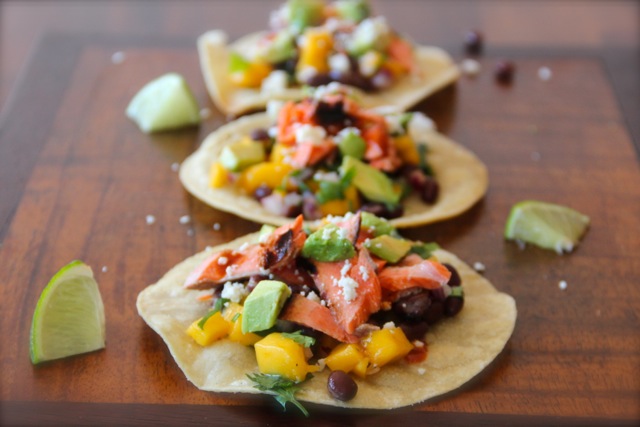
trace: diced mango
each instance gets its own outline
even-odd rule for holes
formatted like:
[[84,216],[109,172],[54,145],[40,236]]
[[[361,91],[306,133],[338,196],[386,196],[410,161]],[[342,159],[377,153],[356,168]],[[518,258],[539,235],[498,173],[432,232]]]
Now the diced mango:
[[231,326],[230,323],[225,320],[220,312],[218,312],[209,317],[201,328],[198,324],[202,318],[198,319],[190,325],[186,332],[190,336],[201,346],[207,346],[220,339],[225,337],[229,332]]
[[274,163],[286,163],[285,160],[291,157],[296,147],[286,145],[281,143],[275,143],[272,148],[269,158],[270,161]]
[[223,316],[231,325],[228,337],[231,341],[237,342],[243,345],[248,346],[253,345],[262,338],[262,337],[254,333],[242,333],[242,314],[243,306],[239,304],[231,302],[224,312]]
[[420,161],[420,156],[418,150],[414,141],[409,135],[402,135],[394,138],[395,144],[396,147],[400,156],[404,162],[409,164],[418,165]]
[[380,367],[386,364],[390,363],[403,357],[410,352],[413,346],[406,337],[402,329],[396,327],[389,329],[385,328],[372,332],[369,337],[362,341],[363,346],[373,365]]
[[365,357],[359,361],[354,368],[352,372],[356,375],[361,378],[365,378],[370,364],[370,359],[367,357]]
[[360,201],[358,192],[355,186],[351,185],[345,190],[345,199],[339,199],[331,200],[320,205],[320,209],[323,217],[330,215],[337,216],[342,216],[348,212],[354,212],[358,210],[360,206]]
[[228,183],[228,173],[221,163],[217,162],[213,162],[211,166],[210,171],[210,175],[209,186],[213,188],[220,188],[224,186]]
[[365,355],[360,345],[356,344],[340,343],[342,344],[337,345],[325,359],[326,364],[332,371],[339,370],[349,373],[360,363],[362,359],[365,359]]
[[271,334],[254,344],[258,366],[261,373],[275,375],[279,375],[294,381],[300,381],[304,380],[309,372],[314,372],[318,370],[317,366],[308,364],[305,355],[304,347],[293,340],[285,337],[281,334],[276,332]]
[[284,163],[263,162],[251,166],[243,171],[238,182],[241,188],[243,188],[247,193],[251,194],[261,185],[265,185],[272,189],[282,185],[284,178],[294,169],[291,165]]
[[301,50],[300,59],[297,66],[299,70],[309,67],[314,69],[319,73],[325,73],[329,71],[328,61],[328,57],[333,47],[333,39],[331,35],[328,31],[321,29],[308,29],[304,34],[304,44]]
[[270,65],[264,62],[253,62],[244,70],[231,73],[230,78],[231,82],[241,87],[254,88],[260,87],[263,80],[271,73],[272,69]]
[[400,77],[406,74],[408,70],[406,66],[400,62],[396,60],[391,58],[387,58],[385,62],[383,63],[382,67],[390,71],[394,77]]

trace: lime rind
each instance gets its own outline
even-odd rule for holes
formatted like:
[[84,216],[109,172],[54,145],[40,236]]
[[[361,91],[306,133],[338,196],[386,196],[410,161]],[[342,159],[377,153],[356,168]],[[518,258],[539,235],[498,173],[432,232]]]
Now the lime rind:
[[559,254],[572,251],[586,230],[590,221],[589,217],[575,210],[565,206],[532,200],[527,200],[518,203],[513,206],[506,222],[504,234],[506,238],[526,243],[530,243],[545,249],[555,250]]
[[31,327],[30,340],[30,355],[32,363],[36,364],[42,362],[97,350],[105,347],[105,318],[104,307],[97,283],[94,278],[91,268],[81,261],[73,261],[62,268],[53,276],[39,297],[34,313]]
[[200,114],[198,104],[190,88],[183,77],[176,73],[168,73],[149,82],[133,97],[126,110],[127,116],[135,122],[143,132],[148,133],[179,128],[200,123]]

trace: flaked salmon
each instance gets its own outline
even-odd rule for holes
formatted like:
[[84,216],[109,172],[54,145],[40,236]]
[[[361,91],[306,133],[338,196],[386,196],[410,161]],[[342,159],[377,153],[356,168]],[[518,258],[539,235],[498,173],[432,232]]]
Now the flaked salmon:
[[381,287],[390,291],[397,291],[413,287],[422,287],[428,289],[437,289],[447,284],[452,273],[443,265],[437,261],[427,260],[422,260],[419,262],[410,254],[408,263],[406,259],[403,261],[407,264],[399,266],[389,266],[381,270],[378,275]]

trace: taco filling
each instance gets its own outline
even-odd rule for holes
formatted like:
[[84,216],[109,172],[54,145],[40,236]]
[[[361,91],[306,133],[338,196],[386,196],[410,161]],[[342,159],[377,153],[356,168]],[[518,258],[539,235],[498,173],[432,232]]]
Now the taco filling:
[[[368,95],[391,93],[405,109],[430,93],[456,79],[458,74],[457,68],[446,54],[437,48],[422,48],[391,28],[384,17],[373,15],[366,0],[335,1],[328,4],[322,0],[290,0],[271,14],[269,31],[247,36],[230,46],[226,45],[226,35],[218,31],[207,32],[199,41],[201,60],[206,81],[215,100],[222,109],[235,114],[265,105],[263,99],[276,98],[298,99],[299,95],[296,91],[304,86],[320,86],[335,82],[351,86]],[[411,82],[413,87],[399,85],[400,82]],[[374,104],[378,104],[374,95],[370,100]]]
[[[186,306],[178,310],[182,328],[167,330],[161,319],[166,314],[172,317],[171,301],[159,305],[152,295],[159,290],[153,286],[140,293],[138,309],[147,322],[163,335],[187,376],[200,387],[211,380],[216,391],[263,391],[276,394],[284,388],[298,390],[300,399],[345,406],[372,407],[382,396],[370,401],[372,392],[409,373],[424,374],[433,356],[436,363],[443,363],[437,345],[461,338],[455,326],[457,317],[465,317],[466,278],[455,266],[440,259],[437,245],[403,239],[386,220],[366,212],[327,218],[320,227],[312,231],[304,229],[302,216],[278,228],[264,226],[258,240],[214,251],[196,263],[190,263],[190,268],[170,293],[177,297],[179,287]],[[515,309],[511,298],[492,289],[490,285],[480,292],[469,282],[472,295],[470,314],[458,323],[473,322],[462,345],[476,342],[475,333],[492,337],[471,354],[484,366],[501,350],[513,329]],[[433,395],[419,386],[417,392],[407,392],[406,396],[384,395],[391,402],[380,407],[396,407],[420,401]],[[456,386],[462,377],[479,372],[477,360],[454,373],[455,381],[449,384],[446,376],[437,380],[436,388]],[[185,356],[208,351],[215,360],[202,360],[185,368]],[[478,310],[485,313],[496,312],[491,319],[476,319]],[[301,407],[292,391],[282,404],[290,401]],[[453,334],[439,342],[449,327]],[[491,333],[479,325],[493,324]],[[200,372],[207,363],[213,370]],[[436,346],[435,356],[431,355],[431,344]],[[324,379],[324,388],[317,386]],[[170,324],[178,319],[166,319]]]

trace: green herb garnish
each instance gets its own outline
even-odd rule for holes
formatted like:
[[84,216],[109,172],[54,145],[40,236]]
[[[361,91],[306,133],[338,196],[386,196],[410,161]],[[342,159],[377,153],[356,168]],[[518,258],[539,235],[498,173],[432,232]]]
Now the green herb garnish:
[[204,325],[206,324],[207,320],[218,312],[222,311],[223,308],[226,303],[230,301],[229,299],[224,298],[220,298],[218,299],[217,299],[214,305],[212,310],[211,310],[198,322],[197,326],[201,329],[203,329]]
[[236,322],[239,317],[240,317],[241,313],[237,312],[239,313],[237,313],[233,316],[231,320],[232,322]]
[[419,158],[420,162],[419,167],[426,175],[430,176],[434,175],[433,171],[430,165],[428,164],[427,160],[428,146],[423,144],[418,144],[417,146],[419,154]]
[[412,246],[410,252],[418,255],[424,259],[430,258],[433,252],[441,247],[438,244],[434,242],[427,243],[423,243],[419,242]]
[[309,336],[303,335],[301,331],[297,331],[292,333],[280,333],[284,337],[290,339],[301,345],[308,348],[315,344],[315,338]]
[[259,390],[268,392],[273,395],[277,402],[279,402],[286,411],[286,404],[289,402],[293,403],[307,418],[310,414],[295,397],[295,393],[299,390],[299,384],[294,381],[278,375],[256,374],[252,375],[247,373],[247,377],[254,382],[254,387]]
[[346,190],[349,186],[354,177],[356,172],[355,168],[350,168],[337,182],[327,181],[320,181],[319,186],[319,190],[316,194],[316,196],[318,203],[323,204],[329,201],[339,199],[344,199]]

